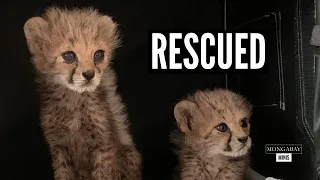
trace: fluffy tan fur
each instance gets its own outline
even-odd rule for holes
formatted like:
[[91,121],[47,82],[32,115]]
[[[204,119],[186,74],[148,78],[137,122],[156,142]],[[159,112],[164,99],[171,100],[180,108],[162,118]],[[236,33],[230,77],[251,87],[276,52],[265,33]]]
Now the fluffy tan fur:
[[250,130],[250,119],[252,108],[251,104],[243,97],[235,93],[225,89],[216,89],[212,90],[199,91],[178,103],[174,109],[174,113],[179,129],[179,133],[175,133],[173,137],[174,141],[178,144],[179,167],[180,179],[185,180],[243,180],[249,164],[249,152],[251,145],[251,140],[249,136]]
[[[32,61],[38,73],[38,80],[41,91],[41,123],[44,134],[50,148],[55,180],[77,180],[81,179],[88,180],[137,180],[141,178],[141,157],[137,151],[129,133],[127,117],[124,106],[119,95],[117,94],[116,75],[109,66],[114,50],[119,46],[119,38],[116,24],[109,16],[101,14],[95,9],[60,9],[52,6],[40,17],[34,17],[29,19],[24,26],[25,35],[29,49],[32,55]],[[66,63],[63,53],[72,51],[76,56],[76,61],[72,63]],[[104,52],[103,59],[97,63],[92,60],[98,50]],[[91,80],[85,79],[83,73],[91,69],[95,73]]]

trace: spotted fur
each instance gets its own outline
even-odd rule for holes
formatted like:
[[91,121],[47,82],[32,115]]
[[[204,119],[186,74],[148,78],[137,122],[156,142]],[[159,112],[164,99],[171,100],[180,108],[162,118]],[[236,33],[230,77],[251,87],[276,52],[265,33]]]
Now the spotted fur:
[[[41,124],[46,140],[49,145],[51,154],[55,180],[137,180],[141,178],[141,159],[129,132],[129,126],[125,109],[120,97],[117,93],[116,75],[109,66],[114,50],[118,47],[120,42],[116,24],[109,16],[101,14],[96,10],[88,8],[82,9],[62,9],[55,7],[51,7],[40,17],[33,17],[27,20],[24,26],[24,31],[28,46],[32,56],[32,61],[37,71],[39,85],[41,94]],[[62,53],[69,51],[76,53],[77,60],[73,63],[66,63]],[[94,53],[98,50],[103,50],[104,56],[102,61],[96,64],[93,60]],[[90,81],[84,78],[83,71],[94,70],[94,77]]]
[[[251,145],[251,140],[249,136],[250,130],[250,119],[252,108],[251,104],[243,97],[235,93],[225,89],[209,90],[199,91],[176,104],[174,110],[174,114],[179,128],[176,132],[172,134],[172,138],[178,146],[177,152],[179,159],[179,165],[177,168],[177,174],[176,179],[187,180],[243,180],[249,164],[249,153]],[[223,124],[227,125],[227,130],[223,132],[219,131]],[[248,140],[245,142],[245,137]]]

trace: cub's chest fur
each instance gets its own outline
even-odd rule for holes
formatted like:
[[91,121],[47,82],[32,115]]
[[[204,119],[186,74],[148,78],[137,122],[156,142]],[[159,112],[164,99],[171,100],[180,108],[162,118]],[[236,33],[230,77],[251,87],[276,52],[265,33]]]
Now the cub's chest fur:
[[229,162],[221,159],[219,159],[219,157],[212,158],[208,157],[204,158],[200,156],[195,155],[191,155],[193,156],[191,159],[189,155],[184,155],[182,159],[183,169],[186,168],[188,169],[182,174],[183,177],[188,176],[190,175],[187,175],[191,172],[193,172],[193,176],[201,176],[198,178],[203,179],[214,179],[219,173],[219,172],[227,166]]
[[97,134],[104,136],[104,131],[108,131],[108,124],[106,120],[108,115],[108,111],[106,102],[98,96],[105,97],[105,93],[101,90],[91,94],[87,93],[79,94],[65,90],[61,90],[52,94],[48,93],[43,95],[44,102],[42,107],[43,109],[42,126],[43,126],[48,139],[51,144],[65,144],[69,146],[77,146],[85,144],[94,146],[95,141]]
[[[203,156],[202,154],[198,154],[192,151],[184,150],[179,153],[181,154],[180,159],[181,173],[178,179],[182,179],[186,180],[190,179],[209,180],[223,180],[227,177],[235,177],[237,180],[241,178],[241,174],[242,170],[247,163],[247,158],[246,156],[234,158],[230,158],[225,156],[217,155],[209,157],[210,156]],[[235,174],[237,176],[231,176]]]

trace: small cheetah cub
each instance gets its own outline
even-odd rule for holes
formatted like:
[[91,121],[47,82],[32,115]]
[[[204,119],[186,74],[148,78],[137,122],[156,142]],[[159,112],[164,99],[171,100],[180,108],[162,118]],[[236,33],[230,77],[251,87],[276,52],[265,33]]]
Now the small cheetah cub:
[[243,97],[231,91],[223,89],[218,89],[211,91],[207,90],[198,92],[184,100],[180,101],[174,108],[174,114],[179,128],[179,132],[174,134],[173,139],[178,145],[179,166],[178,170],[180,175],[180,179],[185,180],[243,180],[249,164],[249,152],[251,145],[251,138],[249,137],[250,129],[249,121],[252,110],[251,104]]
[[141,176],[140,169],[141,159],[129,132],[129,126],[125,111],[125,107],[116,91],[116,75],[109,65],[115,49],[118,47],[119,41],[117,26],[109,16],[101,14],[95,9],[61,9],[53,7],[47,9],[42,17],[33,17],[27,20],[24,26],[24,31],[28,47],[32,56],[32,62],[36,69],[41,95],[41,124],[44,135],[50,149],[55,180],[139,180]]

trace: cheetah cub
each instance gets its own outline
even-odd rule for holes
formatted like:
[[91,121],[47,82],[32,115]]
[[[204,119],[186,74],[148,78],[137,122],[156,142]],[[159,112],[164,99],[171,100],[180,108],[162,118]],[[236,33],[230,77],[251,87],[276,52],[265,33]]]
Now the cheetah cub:
[[49,7],[41,17],[33,17],[27,20],[24,26],[24,31],[28,47],[32,56],[32,62],[36,69],[41,95],[41,124],[43,132],[50,149],[55,180],[140,180],[140,156],[129,133],[127,117],[125,107],[116,91],[116,79],[115,74],[109,66],[113,54],[119,43],[117,25],[109,16],[101,14],[96,10],[88,8],[80,9],[60,9],[56,7]]
[[208,90],[195,92],[195,94],[179,102],[174,109],[174,114],[179,128],[178,133],[173,133],[174,141],[178,146],[179,166],[177,169],[179,176],[181,176],[176,179],[189,180],[243,180],[249,164],[249,152],[251,145],[251,140],[249,136],[250,128],[249,120],[251,115],[252,107],[247,100],[243,97],[231,91],[223,89],[216,89],[212,91]]

